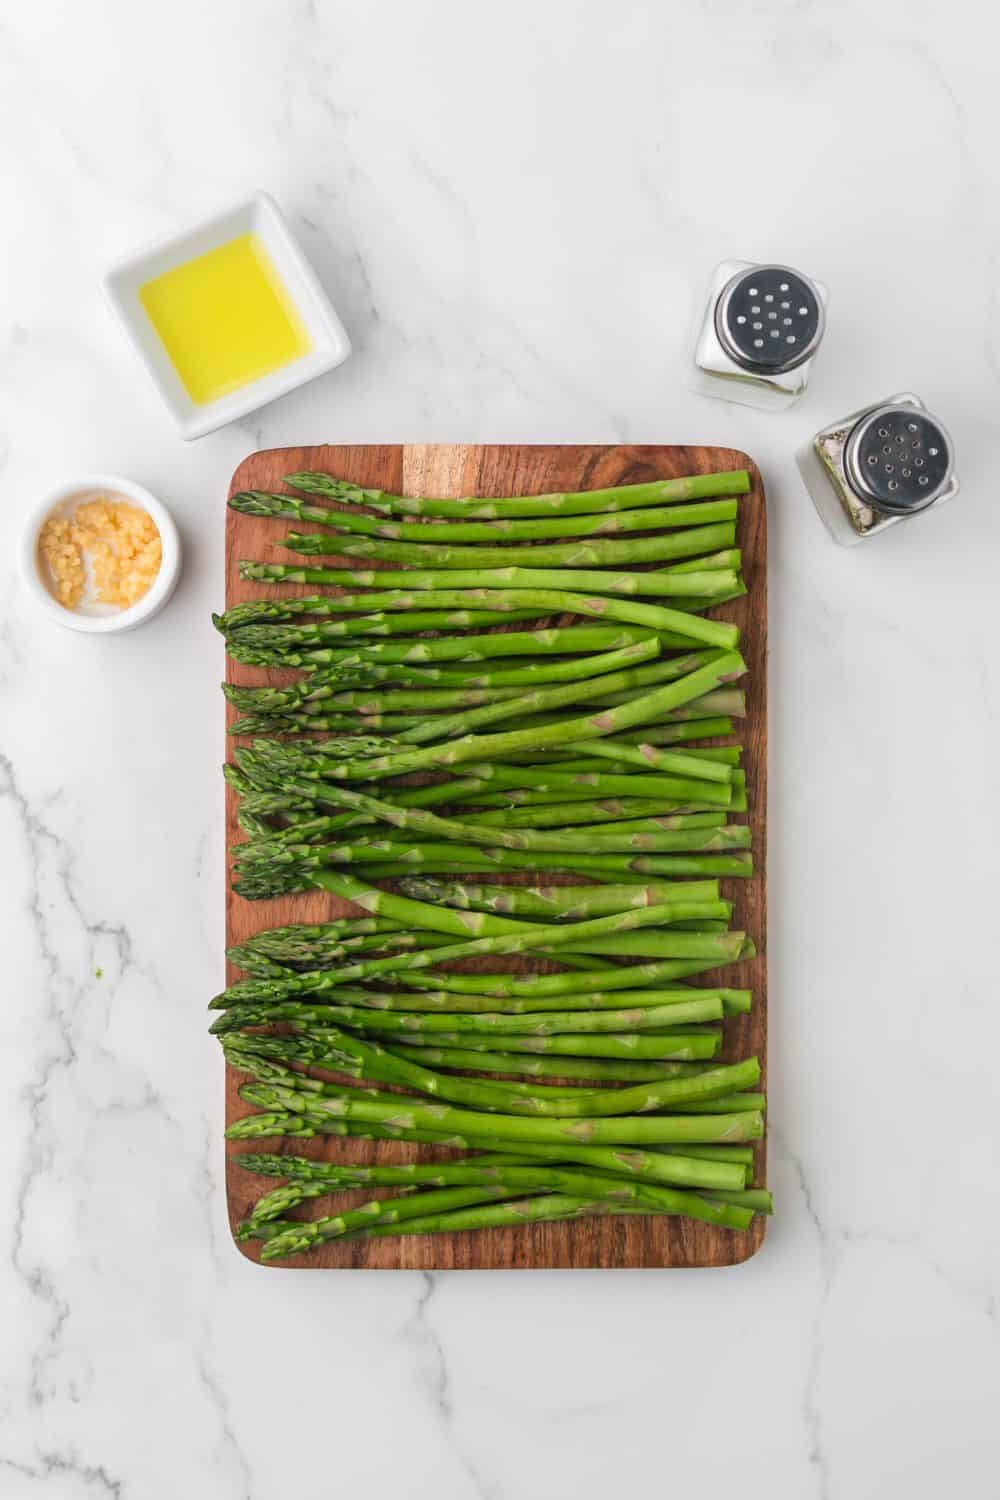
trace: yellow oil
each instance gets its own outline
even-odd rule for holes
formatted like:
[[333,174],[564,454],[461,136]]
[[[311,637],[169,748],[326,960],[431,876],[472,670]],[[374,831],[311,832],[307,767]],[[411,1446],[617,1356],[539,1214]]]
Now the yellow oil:
[[252,233],[244,234],[145,283],[139,290],[140,300],[190,397],[197,404],[209,403],[309,353],[310,338],[263,243]]

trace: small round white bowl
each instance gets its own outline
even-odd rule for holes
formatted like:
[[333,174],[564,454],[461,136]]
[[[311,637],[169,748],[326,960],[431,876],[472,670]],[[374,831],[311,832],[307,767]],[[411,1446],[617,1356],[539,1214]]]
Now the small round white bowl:
[[[21,548],[21,571],[29,591],[39,606],[55,623],[80,632],[95,634],[125,633],[146,622],[162,609],[172,595],[179,577],[181,561],[180,539],[173,519],[162,503],[143,487],[121,476],[92,473],[66,483],[49,492],[32,508],[23,530]],[[39,536],[45,521],[54,515],[69,514],[80,504],[100,496],[120,497],[147,512],[155,523],[161,539],[161,562],[159,572],[146,594],[129,608],[121,609],[111,605],[91,604],[82,609],[68,609],[58,602],[45,581],[45,565],[39,554]]]

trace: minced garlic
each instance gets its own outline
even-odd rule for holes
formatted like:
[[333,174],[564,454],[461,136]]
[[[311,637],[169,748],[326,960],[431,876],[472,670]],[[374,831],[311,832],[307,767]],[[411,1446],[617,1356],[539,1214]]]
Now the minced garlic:
[[51,517],[42,527],[39,547],[51,573],[55,598],[70,610],[79,604],[86,590],[88,562],[92,573],[95,597],[99,602],[126,608],[144,597],[160,570],[162,539],[149,513],[124,501],[101,497],[80,505],[70,517]]

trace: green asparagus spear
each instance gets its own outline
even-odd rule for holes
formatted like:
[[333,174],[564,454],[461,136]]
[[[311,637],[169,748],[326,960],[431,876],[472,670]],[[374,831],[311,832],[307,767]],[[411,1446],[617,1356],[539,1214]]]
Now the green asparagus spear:
[[[672,988],[585,993],[566,996],[503,997],[448,991],[385,991],[345,986],[330,997],[294,996],[270,1002],[239,1003],[226,1009],[211,1026],[214,1035],[227,1035],[238,1030],[279,1022],[290,1022],[297,1032],[314,1032],[345,1023],[364,1030],[364,1011],[401,1013],[392,1029],[401,1043],[411,1034],[419,1042],[422,1033],[409,1023],[414,1016],[435,1016],[438,1030],[447,1030],[450,1017],[500,1015],[524,1022],[522,1033],[530,1029],[529,1023],[556,1011],[557,1032],[573,1031],[569,1017],[579,1012],[581,1032],[597,1033],[610,1028],[597,1024],[604,1012],[627,1013],[640,1009],[654,1012],[650,1025],[675,1027],[695,1019],[687,1014],[691,1003],[709,1002],[712,1013],[700,1019],[712,1019],[744,1009],[739,999],[748,992],[717,988]],[[336,1020],[342,1007],[352,1007],[360,1013],[357,1023]],[[373,1026],[379,1028],[378,1014],[373,1015]],[[506,1029],[517,1032],[517,1025]]]
[[[228,1052],[239,1065],[256,1069],[260,1058],[277,1057],[335,1071],[346,1063],[364,1078],[488,1112],[558,1118],[618,1116],[676,1109],[741,1092],[759,1081],[760,1069],[756,1059],[707,1069],[698,1074],[615,1089],[563,1089],[551,1097],[536,1085],[523,1090],[491,1080],[460,1078],[436,1072],[415,1061],[409,1061],[371,1041],[332,1027],[306,1037],[288,1038],[241,1037],[230,1043]],[[288,1085],[326,1097],[340,1092],[333,1086],[288,1072]],[[395,1096],[381,1095],[390,1103]]]
[[[277,1106],[269,1084],[249,1083],[239,1089],[240,1098],[246,1103],[265,1106],[258,1113],[241,1116],[226,1128],[225,1139],[237,1141],[256,1141],[276,1138],[319,1139],[324,1137],[361,1139],[379,1141],[405,1141],[409,1143],[464,1147],[465,1140],[436,1131],[403,1129],[390,1125],[377,1125],[333,1120],[329,1117],[306,1109],[294,1113]],[[702,1146],[692,1146],[684,1151],[703,1151],[710,1148]],[[733,1146],[724,1149],[735,1151],[741,1148]]]
[[[424,727],[415,727],[399,734],[400,744],[416,744],[453,735],[479,731],[497,721],[542,713],[546,714],[563,707],[570,708],[589,701],[612,702],[622,693],[634,694],[638,690],[683,677],[699,668],[712,664],[718,657],[707,651],[694,653],[608,674],[582,682],[524,691],[512,699],[501,696],[473,711],[429,719]],[[726,782],[730,779],[728,774],[714,774],[722,769],[716,767],[706,779]],[[496,695],[505,695],[513,690],[500,688],[487,690]],[[647,760],[650,765],[657,752],[650,745]]]
[[[357,1209],[323,1219],[304,1222],[277,1220],[266,1226],[275,1233],[265,1234],[261,1257],[267,1262],[308,1251],[330,1240],[361,1231],[368,1232],[376,1219],[380,1225],[406,1229],[408,1220],[426,1224],[454,1223],[461,1211],[481,1216],[487,1206],[497,1206],[493,1200],[511,1197],[513,1187],[447,1188],[388,1200],[374,1200]],[[618,1207],[623,1203],[647,1212],[682,1213],[730,1228],[747,1228],[753,1213],[749,1209],[716,1202],[674,1189],[652,1189],[569,1171],[540,1174],[536,1169],[509,1169],[508,1181],[522,1183],[521,1193],[544,1182],[559,1182],[564,1188],[594,1195],[593,1200]],[[559,1200],[556,1194],[549,1194],[547,1200],[574,1204],[588,1200],[577,1198]],[[705,1211],[700,1213],[690,1205],[700,1200]]]
[[[607,878],[662,876],[692,877],[705,876],[750,877],[754,870],[748,853],[639,855],[519,852],[448,843],[410,847],[373,841],[363,846],[339,846],[338,857],[347,863],[356,862],[372,881],[422,871],[426,873],[488,873],[520,871],[580,873]],[[272,863],[241,871],[237,891],[247,900],[270,899],[293,891],[317,888],[337,895],[342,872],[332,869],[311,846],[300,846],[292,863]]]
[[[221,614],[212,614],[212,622],[224,636],[250,625],[269,623],[286,623],[304,615],[323,617],[370,611],[408,611],[417,607],[436,610],[442,608],[463,610],[467,606],[451,602],[459,592],[448,588],[449,603],[443,605],[437,591],[423,593],[418,597],[413,593],[400,590],[356,594],[318,595],[252,600],[233,606]],[[504,611],[504,620],[509,618]]]
[[372,665],[422,665],[439,662],[480,663],[494,658],[547,656],[551,654],[592,653],[615,649],[649,637],[654,632],[634,626],[613,626],[588,624],[533,629],[529,631],[484,634],[459,637],[430,637],[411,642],[379,642],[296,653],[283,652],[283,665],[293,667],[336,669],[337,673],[352,673]]
[[[546,609],[519,605],[516,600],[501,608],[478,608],[474,605],[449,605],[441,603],[438,595],[427,595],[427,607],[396,613],[379,608],[374,602],[369,606],[366,599],[361,606],[366,612],[324,623],[322,640],[338,640],[342,637],[412,635],[424,631],[448,631],[480,628],[541,619],[551,612]],[[243,630],[287,628],[258,621],[245,621],[244,626],[223,630],[223,616],[213,615],[213,624],[232,639],[238,640]],[[690,575],[697,580],[716,575]]]
[[[507,930],[434,950],[400,954],[382,959],[364,959],[333,972],[324,971],[277,980],[247,980],[230,987],[212,1005],[221,1009],[228,1002],[277,1000],[295,993],[318,994],[354,980],[405,969],[410,972],[459,959],[526,952],[543,947],[547,949],[658,925],[670,909],[669,905],[632,910],[569,925],[508,923],[486,914],[448,910],[433,911],[418,924],[436,931],[432,919],[445,917],[483,924],[504,924]],[[746,941],[744,932],[697,937],[692,934],[677,934],[677,944],[691,950],[684,956],[724,963],[738,957]],[[392,908],[378,905],[379,900],[419,907],[417,903],[365,887],[346,875],[336,877],[340,895],[375,910]]]
[[[677,815],[685,820],[679,827],[675,818],[652,833],[624,834],[596,830],[494,828],[444,817],[425,808],[397,807],[383,798],[371,797],[328,782],[323,793],[327,801],[367,814],[382,823],[428,839],[459,841],[489,847],[557,852],[594,853],[696,851],[715,852],[749,847],[749,830],[743,825],[716,825],[714,814]],[[309,823],[295,825],[289,832],[237,847],[240,860],[278,857],[283,849],[328,837],[332,820],[320,814]],[[680,800],[695,794],[704,802],[725,806],[730,799],[729,787],[663,778],[664,795]],[[241,767],[251,764],[251,751],[240,757]]]
[[[281,1178],[292,1184],[316,1185],[328,1190],[357,1185],[396,1186],[402,1188],[421,1186],[472,1185],[476,1180],[473,1174],[494,1171],[497,1167],[529,1164],[536,1151],[522,1146],[521,1153],[491,1154],[457,1162],[408,1163],[400,1165],[361,1165],[318,1162],[306,1157],[268,1153],[244,1153],[232,1159],[244,1170],[260,1176]],[[694,1188],[735,1191],[746,1189],[746,1167],[736,1163],[700,1161],[697,1157],[660,1157],[649,1152],[650,1163],[655,1166],[658,1180]],[[629,1156],[642,1157],[644,1153],[601,1152],[601,1163],[592,1159],[601,1149],[594,1147],[582,1164],[614,1176],[642,1176],[628,1162]],[[547,1148],[538,1148],[538,1165],[557,1165],[566,1158],[542,1154]],[[255,1207],[254,1217],[261,1216],[261,1200]]]
[[494,1114],[486,1115],[438,1103],[393,1101],[384,1104],[359,1095],[328,1098],[273,1084],[267,1092],[284,1108],[368,1125],[387,1124],[410,1129],[426,1128],[443,1134],[468,1132],[479,1138],[487,1136],[499,1145],[525,1141],[548,1145],[624,1145],[735,1142],[760,1139],[763,1131],[763,1118],[756,1112],[728,1115],[660,1116],[652,1115],[570,1119],[532,1119]]
[[[449,1234],[516,1227],[528,1224],[571,1221],[580,1219],[626,1215],[634,1211],[634,1205],[617,1204],[610,1199],[587,1198],[566,1194],[549,1193],[502,1202],[488,1203],[447,1212],[430,1213],[419,1219],[397,1223],[381,1223],[358,1231],[357,1238],[365,1239],[414,1234],[444,1233]],[[644,1206],[640,1211],[647,1216],[653,1211]]]
[[[685,564],[674,564],[651,571],[544,568],[532,562],[521,567],[454,569],[435,571],[411,567],[405,571],[341,569],[284,564],[266,564],[243,560],[239,565],[243,581],[332,585],[354,590],[367,587],[376,591],[369,595],[343,595],[318,609],[298,609],[298,613],[332,614],[343,609],[351,598],[367,607],[379,609],[429,607],[424,596],[483,590],[548,590],[617,595],[680,598],[686,593],[700,597],[686,580]],[[256,623],[262,618],[278,619],[280,615],[251,606],[239,606],[218,619],[219,627],[226,630],[242,623]],[[735,569],[709,567],[713,557],[694,556],[691,573],[715,573],[711,592],[718,592],[721,572],[729,575],[721,580],[726,589],[732,585]],[[304,600],[275,601],[276,608],[294,611]],[[483,607],[465,598],[459,607]],[[709,587],[707,580],[695,588]]]
[[581,517],[560,516],[479,521],[442,522],[434,525],[378,518],[328,506],[312,506],[291,496],[259,491],[241,491],[229,499],[229,507],[241,513],[270,518],[289,518],[322,526],[328,530],[415,544],[500,543],[614,535],[705,524],[736,519],[738,504],[735,498],[711,499],[705,501]]
[[553,885],[544,887],[490,886],[413,877],[403,882],[401,889],[405,896],[431,904],[519,917],[544,918],[548,921],[575,921],[637,907],[660,904],[676,900],[686,904],[718,901],[719,883],[713,880],[657,884],[616,886]]
[[[450,989],[464,993],[493,995],[499,997],[532,997],[589,993],[659,987],[703,972],[710,967],[707,962],[689,962],[681,960],[662,960],[652,962],[606,968],[587,973],[527,974],[493,973],[487,974],[453,973],[437,970],[428,974],[420,972],[401,972],[394,981],[402,986],[428,990]],[[728,999],[746,993],[738,990],[721,991],[727,999],[727,1008],[750,1010],[749,996],[744,1003]],[[752,957],[752,944],[750,950],[741,956]]]
[[482,520],[507,519],[541,516],[605,513],[648,505],[658,505],[748,493],[750,485],[747,470],[736,471],[604,488],[581,492],[562,492],[523,497],[441,499],[430,497],[405,497],[340,481],[321,473],[301,472],[284,477],[286,483],[302,492],[386,512],[431,517]]
[[524,1166],[494,1168],[499,1183],[492,1186],[430,1190],[391,1199],[373,1200],[360,1208],[308,1222],[270,1221],[284,1226],[278,1233],[266,1235],[261,1258],[269,1261],[304,1252],[356,1230],[367,1230],[375,1219],[381,1224],[404,1225],[407,1220],[424,1220],[428,1217],[490,1203],[494,1200],[538,1189],[583,1195],[611,1204],[625,1204],[645,1212],[680,1214],[733,1229],[747,1229],[754,1213],[749,1207],[723,1202],[679,1189],[621,1180],[573,1168],[556,1169]]
[[575,743],[614,734],[624,729],[658,719],[664,713],[701,698],[719,684],[729,682],[744,673],[745,665],[738,653],[724,653],[714,662],[648,693],[633,702],[611,710],[597,712],[546,727],[460,737],[447,744],[422,747],[394,754],[371,755],[363,760],[338,761],[331,757],[317,756],[314,769],[316,775],[324,779],[375,778],[474,761],[486,762],[543,745]]
[[[613,620],[683,636],[690,640],[725,649],[733,649],[738,639],[738,628],[662,605],[638,603],[633,600],[604,595],[525,588],[512,592],[477,590],[475,603],[478,608],[497,610],[507,605],[516,610],[530,609],[557,614],[562,612]],[[299,645],[318,644],[339,634],[334,624],[327,623],[312,624],[247,626],[230,638],[229,645],[235,644],[236,636],[254,638],[246,643],[258,645],[270,637],[276,644],[276,649],[290,650]]]
[[[628,1007],[616,1010],[508,1013],[451,1011],[441,1013],[386,1010],[373,1007],[329,1004],[327,1026],[347,1028],[379,1037],[408,1036],[432,1038],[440,1034],[462,1037],[501,1036],[600,1035],[652,1031],[722,1020],[724,1009],[721,1000],[708,994],[658,1007]],[[287,997],[279,992],[286,976],[267,975],[267,979],[240,981],[244,984],[272,982],[279,990],[275,1003]],[[228,1009],[224,1017],[214,1023],[216,1035],[231,1028],[233,1018]],[[289,990],[289,995],[313,993],[309,991]],[[238,1001],[235,1012],[243,1008]]]
[[[241,1239],[268,1237],[271,1221],[285,1217],[290,1210],[302,1204],[374,1181],[377,1186],[401,1186],[403,1195],[408,1196],[420,1188],[466,1185],[519,1185],[551,1191],[551,1180],[541,1162],[530,1166],[523,1157],[494,1153],[477,1159],[475,1164],[439,1164],[413,1169],[424,1174],[414,1179],[397,1179],[392,1173],[406,1169],[371,1168],[374,1178],[345,1176],[313,1179],[295,1178],[267,1193],[255,1203],[250,1219],[241,1225],[237,1235]],[[770,1214],[773,1210],[771,1195],[763,1190],[721,1190],[713,1188],[701,1192],[715,1203]]]
[[[435,1042],[445,1048],[477,1050],[484,1055],[483,1070],[490,1071],[489,1053],[498,1051],[556,1056],[563,1058],[588,1058],[636,1061],[700,1062],[718,1058],[722,1036],[721,1029],[703,1026],[699,1028],[639,1034],[633,1031],[618,1033],[562,1034],[544,1037],[506,1034],[502,1036],[462,1033],[435,1033]],[[402,1040],[397,1035],[394,1045]]]
[[426,1045],[394,1039],[391,1049],[398,1055],[438,1069],[467,1071],[488,1069],[490,1075],[511,1074],[530,1079],[544,1078],[573,1079],[599,1084],[617,1081],[632,1083],[657,1080],[666,1076],[684,1076],[713,1063],[658,1060],[643,1062],[617,1059],[556,1056],[490,1051],[487,1059],[480,1050],[456,1046]]
[[[587,660],[590,666],[584,671],[579,660],[561,663],[566,683],[539,688],[530,693],[518,686],[408,688],[394,685],[390,688],[321,690],[303,696],[299,703],[305,708],[320,704],[340,710],[350,707],[362,714],[408,710],[449,710],[511,703],[510,710],[501,709],[496,716],[524,714],[566,705],[646,683],[629,669],[656,656],[660,646],[654,637]],[[670,680],[717,658],[710,652],[698,652],[664,664],[651,681]],[[261,627],[238,632],[240,638],[260,636],[262,631],[279,630],[285,627]],[[448,715],[422,720],[446,728],[452,721]],[[247,702],[247,689],[235,694],[226,692],[231,700]],[[260,691],[252,706],[258,709],[262,706]],[[472,715],[470,728],[481,716]],[[483,722],[491,722],[488,713]]]
[[[670,828],[673,818],[687,816],[710,816],[723,818],[727,815],[709,808],[709,804],[656,798],[606,798],[596,801],[574,799],[568,802],[550,801],[543,796],[524,798],[526,805],[515,805],[521,798],[506,799],[499,795],[487,798],[481,810],[470,812],[460,809],[463,821],[485,827],[496,826],[514,829],[522,827],[536,828],[610,825],[616,832],[655,832],[657,827]],[[632,824],[626,829],[618,826],[625,823]]]
[[306,556],[330,555],[411,564],[421,569],[477,569],[549,567],[559,569],[615,567],[628,568],[641,564],[691,557],[735,544],[735,524],[729,520],[624,540],[567,541],[516,546],[457,545],[401,542],[373,539],[289,532],[281,545]]
[[[481,1205],[513,1196],[510,1188],[494,1186],[454,1188],[402,1196],[387,1200],[374,1200],[357,1209],[349,1210],[330,1218],[304,1222],[273,1220],[265,1222],[245,1221],[238,1226],[237,1239],[257,1238],[265,1240],[261,1259],[269,1261],[304,1252],[334,1238],[342,1237],[369,1227],[377,1217],[382,1223],[397,1224],[410,1218],[417,1219],[423,1214],[422,1200],[428,1214],[441,1213],[447,1216],[447,1211],[471,1205]],[[535,1186],[540,1185],[538,1172],[532,1174]]]

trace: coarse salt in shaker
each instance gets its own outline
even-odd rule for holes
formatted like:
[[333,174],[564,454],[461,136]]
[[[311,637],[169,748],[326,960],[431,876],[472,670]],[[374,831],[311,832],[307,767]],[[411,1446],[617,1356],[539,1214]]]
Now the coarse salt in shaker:
[[858,411],[818,432],[796,456],[802,477],[818,511],[836,541],[850,546],[951,498],[958,492],[954,447],[947,430],[916,395],[904,391]]
[[696,344],[690,387],[703,394],[764,409],[780,410],[792,404],[805,389],[813,360],[823,337],[828,294],[826,286],[784,265],[725,260],[713,272],[708,301]]

